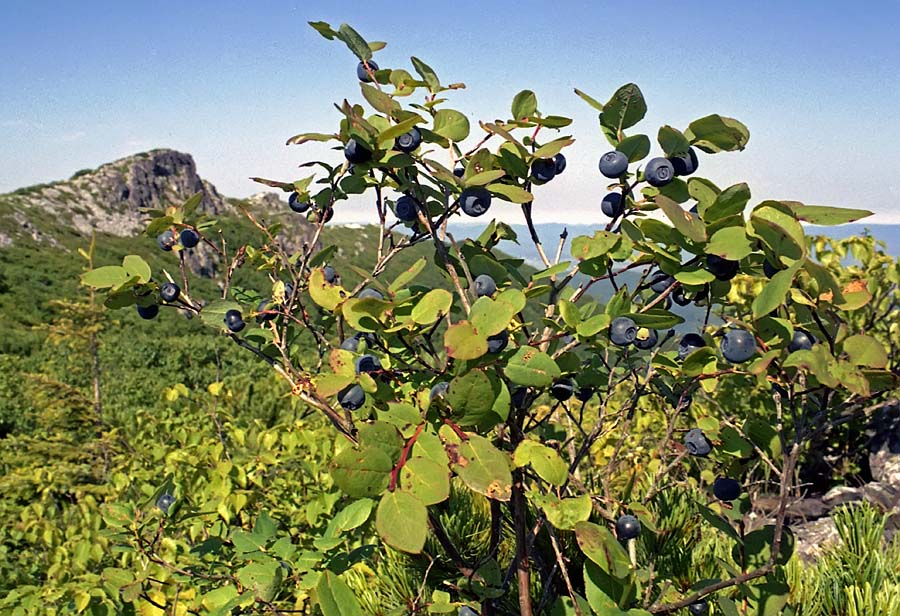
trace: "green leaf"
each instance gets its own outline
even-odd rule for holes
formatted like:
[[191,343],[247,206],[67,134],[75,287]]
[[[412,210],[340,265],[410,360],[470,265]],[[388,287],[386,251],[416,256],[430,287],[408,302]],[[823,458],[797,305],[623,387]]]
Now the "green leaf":
[[746,183],[740,183],[730,187],[715,196],[713,201],[702,213],[703,219],[709,222],[713,222],[743,213],[751,197],[750,189]]
[[388,94],[383,91],[376,88],[369,84],[364,82],[359,83],[363,96],[374,109],[390,117],[396,112],[400,110],[400,104],[396,101]]
[[604,572],[619,578],[623,578],[627,576],[630,570],[630,561],[624,549],[608,528],[586,521],[577,523],[574,528],[578,544],[583,553]]
[[561,137],[543,145],[533,153],[533,157],[537,159],[546,159],[551,158],[560,152],[563,148],[573,144],[575,140],[570,137]]
[[704,212],[708,207],[710,207],[720,193],[720,189],[714,185],[711,181],[700,177],[690,177],[687,182],[689,195],[698,202],[698,208],[700,212]]
[[427,265],[427,261],[424,257],[420,257],[407,269],[400,273],[388,287],[390,291],[395,293],[404,288],[422,272]]
[[341,309],[344,318],[351,327],[360,331],[373,332],[382,328],[381,320],[385,312],[393,306],[390,302],[371,297],[364,298],[350,298],[343,303]]
[[658,134],[658,141],[666,156],[669,157],[682,154],[687,153],[690,146],[689,142],[682,132],[668,125],[660,127]]
[[[324,142],[338,139],[335,134],[313,133],[302,133],[292,137],[287,140],[286,145],[300,145],[309,141]],[[274,187],[281,187],[287,190],[292,190],[292,184],[276,182]],[[270,181],[259,178],[250,178],[253,180],[260,183],[271,185]]]
[[602,112],[604,108],[603,104],[587,94],[575,87],[574,91],[576,94],[591,106],[598,111]]
[[792,352],[784,361],[783,367],[796,367],[811,372],[819,382],[828,387],[838,387],[840,382],[834,374],[836,364],[825,345],[816,345],[810,350],[800,350]]
[[231,310],[236,310],[240,311],[241,307],[238,303],[231,300],[214,300],[202,308],[199,316],[202,322],[206,325],[219,328],[224,328],[224,317],[226,313]]
[[513,456],[513,460],[516,467],[521,467],[529,464],[542,479],[554,485],[561,486],[568,477],[568,466],[562,459],[557,451],[547,446],[532,440],[523,440],[516,449]]
[[732,261],[739,261],[753,252],[753,248],[743,226],[733,226],[722,228],[715,232],[710,239],[709,243],[704,247],[705,254],[713,254]]
[[465,360],[477,359],[486,353],[488,348],[486,336],[477,331],[469,321],[460,321],[450,326],[444,334],[444,344],[449,355],[454,358]]
[[655,197],[655,201],[672,223],[676,230],[689,239],[698,243],[704,243],[707,239],[707,234],[705,226],[700,219],[684,209],[674,201],[660,194]]
[[373,447],[347,448],[333,459],[330,466],[335,483],[342,491],[355,498],[371,497],[380,494],[388,485],[393,464],[389,456],[381,449]]
[[690,270],[680,271],[674,274],[675,279],[685,285],[697,286],[709,283],[716,279],[712,273],[705,269],[697,269],[695,270]]
[[309,21],[308,24],[318,32],[325,38],[329,40],[333,40],[337,35],[337,34],[327,22],[319,21]]
[[524,90],[517,93],[512,102],[511,108],[512,118],[517,121],[525,121],[529,118],[534,115],[537,109],[537,101],[535,93],[529,90]]
[[329,283],[325,280],[323,269],[317,268],[312,270],[308,279],[310,297],[319,306],[329,311],[334,311],[338,304],[350,295],[342,286]]
[[685,135],[693,145],[708,153],[743,150],[749,140],[749,131],[745,125],[735,119],[721,116],[717,114],[712,114],[691,123],[686,131]]
[[429,325],[435,322],[444,315],[448,314],[452,305],[453,297],[451,293],[444,289],[432,289],[417,301],[411,312],[411,317],[415,323],[422,325]]
[[505,369],[506,376],[515,384],[534,387],[545,387],[550,385],[561,373],[560,369],[550,356],[535,348],[526,346],[519,348],[509,361]]
[[413,66],[417,73],[421,76],[423,81],[428,85],[429,89],[432,93],[435,93],[441,89],[440,82],[436,74],[432,68],[421,60],[414,56],[410,58]]
[[337,37],[344,41],[348,48],[361,60],[367,61],[372,58],[372,51],[368,44],[360,34],[347,24],[341,24],[337,33]]
[[749,227],[751,235],[761,239],[773,254],[779,257],[786,256],[795,260],[805,256],[807,248],[803,230],[790,208],[782,203],[774,201],[766,201],[754,208],[751,214]]
[[236,571],[235,576],[247,592],[251,591],[254,597],[266,601],[272,601],[282,581],[283,571],[279,562],[269,559],[262,562],[251,563]]
[[326,569],[321,575],[316,586],[316,600],[324,616],[363,616],[364,613],[356,597],[344,581],[332,572]]
[[419,115],[414,115],[394,125],[381,131],[378,135],[377,139],[378,143],[390,142],[409,131],[416,126],[426,121]]
[[464,184],[466,187],[481,186],[494,182],[503,177],[507,172],[501,168],[496,170],[489,170],[478,173],[466,179],[464,177]]
[[479,425],[489,420],[494,413],[492,409],[499,387],[495,387],[484,371],[476,369],[453,379],[446,395],[446,400],[458,418],[457,423],[464,426]]
[[800,261],[795,266],[778,272],[773,276],[769,282],[765,284],[761,292],[754,299],[752,303],[752,311],[754,319],[759,319],[775,310],[784,303],[788,292],[790,290],[794,275],[799,268]]
[[453,470],[470,489],[489,498],[501,501],[507,501],[511,498],[512,478],[507,455],[495,448],[487,438],[471,433],[468,438],[457,446],[448,444],[448,452]]
[[470,315],[471,323],[479,333],[485,336],[493,336],[506,329],[514,316],[518,311],[514,305],[505,302],[495,301],[488,297],[480,297],[471,307]]
[[418,498],[409,493],[401,491],[385,493],[378,505],[376,516],[376,529],[383,541],[390,546],[401,551],[414,554],[421,553],[425,543],[428,525],[427,508]]
[[601,230],[594,233],[594,236],[578,236],[573,239],[571,245],[571,255],[580,261],[591,259],[604,256],[613,251],[619,246],[622,239],[620,234],[610,232]]
[[559,499],[549,493],[548,495],[537,495],[532,498],[541,508],[551,525],[555,528],[562,530],[572,530],[578,523],[587,521],[592,511],[592,503],[590,495],[584,495],[577,497]]
[[647,108],[644,98],[638,86],[632,82],[620,87],[603,107],[601,118],[601,125],[617,133],[636,124],[645,116]]
[[633,320],[638,327],[659,330],[671,328],[684,322],[684,318],[667,310],[659,308],[653,308],[641,313],[633,313],[626,315]]
[[452,141],[458,142],[462,141],[469,135],[470,127],[469,120],[461,112],[450,109],[440,109],[435,115],[433,129],[435,133]]
[[878,369],[882,369],[887,366],[889,359],[888,355],[884,347],[878,340],[871,336],[867,335],[854,335],[847,338],[843,341],[843,350],[848,356],[851,362],[855,365]]
[[602,313],[593,316],[580,323],[576,326],[576,330],[579,336],[586,337],[591,337],[606,329],[610,324],[612,317],[606,313]]
[[138,278],[137,283],[142,284],[146,283],[151,279],[152,273],[149,265],[140,256],[134,255],[126,255],[123,260],[123,267],[127,274],[128,278]]
[[648,136],[643,134],[638,134],[627,137],[618,142],[616,149],[626,155],[630,163],[633,163],[641,160],[649,154],[651,146],[650,140]]
[[519,186],[497,183],[493,183],[486,187],[491,193],[497,195],[510,202],[519,204],[532,202],[534,198],[532,194]]
[[798,219],[807,222],[814,224],[827,226],[844,224],[857,221],[861,219],[872,215],[873,213],[867,210],[820,206],[798,204],[793,208]]
[[422,457],[415,457],[408,460],[401,469],[400,476],[400,489],[413,495],[427,506],[442,502],[449,498],[450,492],[449,470],[447,465],[442,465],[428,458]]
[[103,266],[91,270],[85,273],[81,276],[81,281],[84,285],[99,289],[116,287],[130,280],[128,274],[124,267],[116,266]]

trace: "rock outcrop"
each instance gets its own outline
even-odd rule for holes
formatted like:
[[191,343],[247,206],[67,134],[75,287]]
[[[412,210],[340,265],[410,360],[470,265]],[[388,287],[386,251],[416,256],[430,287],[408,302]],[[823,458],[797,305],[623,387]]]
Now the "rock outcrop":
[[[213,185],[199,176],[194,160],[190,154],[167,149],[158,149],[123,158],[91,170],[80,171],[68,180],[24,188],[5,195],[0,195],[0,247],[7,247],[19,241],[29,241],[56,245],[73,235],[87,237],[93,232],[124,237],[135,236],[143,232],[148,217],[145,210],[163,210],[168,206],[180,204],[196,193],[203,193],[200,212],[217,217],[241,215],[237,208],[217,191]],[[286,224],[279,238],[287,250],[298,250],[313,237],[313,226],[300,215],[284,216],[290,210],[275,192],[256,194],[247,200],[255,212],[262,212],[265,218],[277,217]],[[194,274],[212,276],[222,267],[215,252],[201,243],[197,248],[187,251],[187,264]]]

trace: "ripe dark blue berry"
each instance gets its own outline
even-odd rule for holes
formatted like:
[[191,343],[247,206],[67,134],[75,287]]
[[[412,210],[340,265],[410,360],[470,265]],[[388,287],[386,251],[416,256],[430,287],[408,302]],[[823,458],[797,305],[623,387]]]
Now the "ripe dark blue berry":
[[415,199],[407,195],[402,195],[395,203],[394,210],[398,219],[405,222],[410,222],[418,219],[417,210],[418,207]]
[[815,344],[817,340],[812,334],[805,330],[797,328],[794,332],[793,336],[788,348],[791,353],[799,350],[811,350],[813,345]]
[[725,477],[719,477],[714,481],[713,488],[713,493],[716,498],[723,501],[732,501],[738,499],[741,493],[741,486],[736,480]]
[[780,271],[777,267],[772,264],[766,259],[763,263],[763,272],[766,277],[771,279],[774,275]]
[[482,187],[472,187],[464,190],[461,194],[459,199],[460,207],[465,214],[472,217],[477,217],[482,215],[487,212],[491,204],[491,196],[489,191]]
[[231,332],[235,333],[239,332],[245,328],[245,323],[243,320],[241,312],[235,309],[231,309],[226,312],[224,318],[225,325]]
[[612,179],[617,179],[623,175],[627,170],[628,166],[628,159],[626,155],[619,151],[611,151],[603,155],[599,162],[599,171],[606,177]]
[[340,348],[346,350],[356,352],[358,351],[360,342],[364,339],[370,347],[374,339],[372,335],[359,332],[342,341]]
[[346,410],[351,411],[357,410],[362,407],[365,402],[366,394],[360,385],[354,384],[341,391],[338,395],[338,401],[341,407]]
[[156,506],[165,514],[167,514],[170,508],[175,502],[175,497],[168,493],[164,493],[156,500]]
[[736,276],[739,270],[740,262],[725,259],[716,255],[711,254],[706,257],[707,270],[713,274],[719,281],[726,281],[730,280]]
[[499,334],[487,337],[488,349],[488,353],[495,354],[499,353],[505,349],[508,344],[509,338],[509,331],[504,329]]
[[616,523],[616,535],[619,540],[629,540],[637,538],[641,532],[641,525],[639,521],[634,515],[627,514],[620,517]]
[[531,168],[531,173],[533,180],[539,183],[544,183],[548,182],[554,178],[556,174],[556,162],[552,159],[537,159],[533,161]]
[[148,306],[137,305],[137,311],[141,318],[148,320],[154,319],[158,315],[159,311],[159,306],[155,304]]
[[639,331],[634,341],[634,346],[641,350],[649,350],[655,347],[658,342],[658,334],[656,330],[649,329],[647,334],[642,338]]
[[699,165],[697,154],[693,148],[688,148],[687,152],[682,154],[669,157],[669,160],[673,166],[675,173],[679,176],[685,176],[693,174],[697,169]]
[[723,355],[726,360],[732,363],[743,363],[750,359],[756,352],[756,344],[755,337],[748,331],[741,329],[734,329],[728,331],[722,339],[720,347]]
[[576,399],[582,402],[586,402],[589,401],[595,392],[594,388],[590,386],[586,386],[584,387],[580,387],[575,393]]
[[637,328],[635,323],[631,318],[625,317],[617,317],[611,322],[609,335],[611,342],[619,346],[626,346],[632,343],[636,339],[637,333]]
[[688,431],[685,435],[683,442],[690,455],[699,456],[706,456],[711,452],[712,448],[711,444],[706,438],[702,430],[697,427]]
[[550,389],[550,393],[553,398],[559,401],[566,401],[573,396],[575,389],[575,383],[573,379],[567,377],[563,377],[553,382]]
[[554,156],[553,160],[555,164],[555,174],[560,175],[566,168],[567,162],[565,157],[562,153],[558,153]]
[[174,302],[180,296],[180,287],[176,284],[172,282],[165,282],[160,288],[160,296],[162,300],[168,303]]
[[489,274],[481,274],[474,279],[474,289],[476,296],[480,297],[485,296],[491,296],[496,292],[497,288],[495,281]]
[[450,382],[443,381],[436,384],[430,389],[429,396],[429,402],[437,398],[443,398],[449,388]]
[[356,164],[362,164],[372,160],[372,151],[365,145],[355,138],[350,138],[345,146],[344,151],[345,158],[351,163]]
[[708,616],[709,612],[709,603],[704,599],[702,599],[688,606],[688,609],[690,616]]
[[180,240],[183,247],[188,248],[194,248],[199,244],[200,236],[194,229],[187,228],[180,231]]
[[414,128],[396,138],[394,145],[395,149],[406,153],[410,153],[416,150],[422,142],[422,137],[420,131],[416,128]]
[[651,289],[657,293],[662,293],[668,289],[676,281],[673,277],[663,273],[658,273],[651,281]]
[[[371,83],[372,79],[367,70],[364,62],[360,61],[357,66],[356,71],[357,76],[359,80],[367,83]],[[379,68],[377,64],[372,60],[367,60],[368,65],[372,72],[376,72]]]
[[162,250],[167,251],[171,251],[176,242],[176,238],[175,233],[171,230],[166,230],[157,237],[157,241],[158,245]]
[[601,203],[601,211],[607,216],[611,218],[615,218],[621,215],[624,210],[624,202],[621,193],[613,192],[609,192],[603,199]]
[[453,173],[456,177],[461,178],[463,177],[465,173],[465,168],[461,166],[459,167],[454,168]]
[[337,273],[333,267],[329,265],[323,266],[323,274],[324,278],[327,283],[332,284],[336,281],[337,277]]
[[687,333],[680,339],[678,350],[678,357],[682,360],[690,354],[700,348],[707,346],[706,342],[702,336],[696,333]]
[[372,355],[367,354],[359,357],[355,363],[355,369],[357,374],[364,373],[380,371],[382,367],[378,358]]
[[308,201],[301,201],[297,192],[293,192],[289,197],[288,202],[290,209],[298,213],[306,213],[310,208],[312,204]]
[[383,300],[384,298],[383,294],[377,290],[372,288],[365,288],[359,293],[358,298],[361,299],[372,298],[380,300]]
[[658,187],[664,186],[671,182],[675,177],[675,170],[672,163],[666,158],[657,157],[650,160],[645,168],[644,174],[646,180],[651,186]]
[[315,224],[319,223],[320,221],[326,223],[332,219],[334,215],[334,208],[328,207],[323,210],[317,209],[319,208],[314,209],[307,214],[307,220]]

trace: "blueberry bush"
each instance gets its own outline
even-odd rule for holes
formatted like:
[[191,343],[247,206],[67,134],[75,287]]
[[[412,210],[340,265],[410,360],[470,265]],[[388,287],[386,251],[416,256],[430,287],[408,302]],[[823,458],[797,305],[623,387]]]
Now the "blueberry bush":
[[[807,614],[792,598],[793,535],[785,523],[787,503],[798,492],[798,465],[813,442],[866,412],[896,385],[896,316],[897,262],[877,257],[867,243],[841,246],[807,236],[802,223],[836,225],[864,218],[869,212],[770,199],[751,206],[750,188],[743,183],[723,188],[697,174],[706,156],[745,149],[749,129],[733,118],[711,114],[680,128],[662,126],[655,146],[638,128],[648,108],[638,85],[626,84],[603,103],[578,89],[574,93],[595,110],[610,151],[596,153],[609,194],[596,196],[604,229],[589,236],[541,238],[531,216],[541,204],[542,184],[564,181],[571,119],[541,111],[534,91],[513,95],[508,119],[472,123],[448,103],[463,83],[446,83],[425,61],[411,57],[411,72],[372,60],[385,43],[367,41],[350,26],[310,25],[356,55],[361,102],[340,101],[340,126],[293,136],[288,145],[320,142],[334,145],[334,156],[301,163],[306,175],[294,181],[254,179],[288,194],[289,215],[307,217],[317,232],[303,250],[288,254],[277,239],[281,226],[245,209],[257,235],[251,244],[226,244],[214,220],[198,213],[200,194],[162,211],[150,211],[147,233],[172,260],[172,267],[155,272],[137,255],[86,271],[81,282],[102,295],[107,308],[132,310],[151,322],[164,310],[179,310],[245,350],[277,375],[283,402],[301,414],[288,424],[234,426],[237,409],[220,383],[201,395],[173,385],[171,403],[206,406],[208,421],[180,423],[176,413],[159,433],[159,418],[140,417],[147,439],[177,442],[164,458],[165,478],[128,489],[127,463],[109,478],[121,484],[118,500],[104,505],[102,536],[86,559],[113,550],[116,560],[72,600],[78,610],[160,613],[483,614],[637,616],[653,614]],[[370,199],[379,223],[374,261],[335,268],[336,248],[319,242],[330,218],[350,197]],[[225,263],[218,294],[197,295],[184,267],[184,249],[200,244]],[[475,239],[456,239],[447,227],[457,217],[482,217],[519,210],[528,232],[520,239],[509,225],[491,219]],[[544,266],[533,272],[502,253],[503,242],[531,241]],[[694,304],[706,313],[701,331],[680,331],[679,307]],[[388,278],[388,265],[418,246],[428,253]],[[773,494],[775,507],[754,516],[754,498]],[[613,295],[604,302],[590,292],[601,281],[613,285]],[[439,285],[419,282],[427,267],[441,272]],[[265,275],[265,286],[246,284],[245,271]],[[845,250],[851,250],[864,267],[846,267]]]

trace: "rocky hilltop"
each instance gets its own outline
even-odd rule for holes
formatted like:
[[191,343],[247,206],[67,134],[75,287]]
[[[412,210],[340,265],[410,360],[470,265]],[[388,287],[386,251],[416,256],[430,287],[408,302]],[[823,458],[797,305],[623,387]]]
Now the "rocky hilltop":
[[[203,194],[200,210],[212,216],[238,215],[237,200],[224,198],[212,184],[199,176],[195,162],[190,154],[168,149],[158,149],[130,156],[90,169],[81,170],[68,180],[24,188],[0,196],[0,248],[22,241],[32,241],[57,246],[66,238],[74,236],[87,237],[93,232],[124,237],[139,235],[146,225],[145,209],[164,209],[168,206],[181,203],[198,192]],[[312,237],[313,227],[298,215],[284,219],[287,224],[281,238],[288,251],[297,250]],[[214,255],[202,245],[189,253],[189,266],[198,274],[211,275],[217,270]],[[276,193],[261,193],[246,200],[257,211],[279,213],[287,211],[287,205]]]

